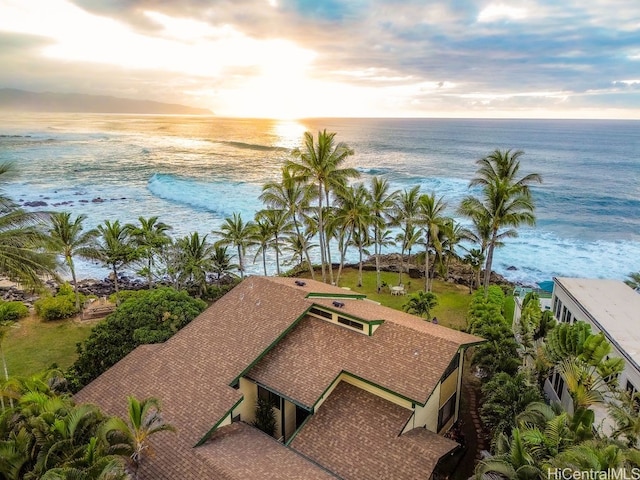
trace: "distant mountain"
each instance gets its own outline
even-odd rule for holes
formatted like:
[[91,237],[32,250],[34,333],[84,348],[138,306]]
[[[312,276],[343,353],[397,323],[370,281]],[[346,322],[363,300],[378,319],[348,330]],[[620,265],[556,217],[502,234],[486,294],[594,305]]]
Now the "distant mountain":
[[125,113],[148,114],[176,114],[209,115],[214,114],[209,109],[197,108],[176,104],[171,104],[152,101],[127,99],[108,96],[77,94],[64,94],[47,92],[39,93],[3,87],[0,91],[0,111],[56,112],[91,113]]

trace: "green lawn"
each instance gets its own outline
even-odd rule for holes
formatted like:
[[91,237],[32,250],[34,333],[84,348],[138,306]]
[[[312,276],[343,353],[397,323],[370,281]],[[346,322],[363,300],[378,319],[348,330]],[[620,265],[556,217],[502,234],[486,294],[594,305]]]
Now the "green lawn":
[[3,342],[3,346],[10,376],[29,376],[50,367],[54,363],[63,369],[69,366],[76,360],[76,343],[86,339],[96,321],[88,321],[84,323],[77,322],[70,319],[50,322],[43,322],[34,315],[21,320],[11,327]]
[[[466,316],[471,298],[468,287],[441,281],[435,281],[433,285],[433,292],[437,295],[438,305],[430,315],[437,317],[440,324],[456,329],[462,329],[466,327]],[[357,287],[358,269],[344,269],[340,279],[340,286],[350,288],[354,291],[366,294],[368,298],[389,307],[401,310],[409,295],[424,288],[424,279],[410,279],[407,275],[403,275],[403,281],[407,295],[403,296],[392,296],[388,287],[383,289],[379,295],[376,290],[376,271],[363,271],[363,287]],[[398,284],[398,274],[391,272],[381,272],[381,280],[391,286]]]
[[[43,370],[55,363],[62,368],[70,366],[76,359],[76,344],[87,338],[96,321],[80,322],[71,319],[51,322],[43,322],[33,315],[20,321],[10,329],[2,345],[4,349],[10,376],[27,376]],[[457,329],[466,328],[466,316],[471,298],[467,287],[435,280],[433,290],[438,299],[438,305],[430,315],[437,317],[440,324]],[[401,310],[408,296],[391,296],[388,286],[379,295],[376,290],[376,272],[364,272],[364,284],[362,288],[357,287],[357,269],[344,269],[339,286],[350,288],[354,291],[366,294],[368,298],[389,307]],[[408,295],[423,288],[423,280],[411,279],[405,274],[403,280]],[[398,284],[398,273],[382,272],[382,280],[392,286]]]

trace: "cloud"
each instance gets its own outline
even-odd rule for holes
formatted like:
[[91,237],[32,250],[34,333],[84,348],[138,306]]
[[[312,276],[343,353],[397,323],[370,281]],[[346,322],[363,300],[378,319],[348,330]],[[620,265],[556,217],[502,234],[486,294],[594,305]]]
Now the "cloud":
[[[232,115],[234,102],[244,114],[250,114],[251,102],[277,109],[279,100],[290,111],[303,111],[306,102],[310,114],[338,112],[378,115],[430,115],[437,111],[475,114],[484,108],[491,115],[496,105],[519,112],[540,104],[555,114],[556,110],[628,104],[630,115],[639,117],[636,83],[640,44],[640,3],[625,0],[557,1],[435,0],[312,1],[308,0],[111,0],[47,0],[45,7],[37,0],[0,0],[0,56],[3,60],[0,86],[41,85],[52,91],[75,89],[80,92],[114,94],[124,91],[158,100],[210,102],[201,106]],[[558,96],[535,93],[558,92]]]

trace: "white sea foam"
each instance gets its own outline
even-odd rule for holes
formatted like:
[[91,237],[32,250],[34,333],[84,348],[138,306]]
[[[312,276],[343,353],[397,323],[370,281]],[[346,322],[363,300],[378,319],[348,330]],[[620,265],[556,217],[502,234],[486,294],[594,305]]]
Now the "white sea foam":
[[[46,207],[27,207],[87,214],[87,227],[93,227],[107,219],[134,223],[139,216],[157,216],[172,227],[175,238],[196,231],[204,235],[218,228],[225,217],[238,211],[246,222],[263,206],[258,199],[263,182],[277,178],[281,165],[290,156],[283,146],[297,146],[304,130],[316,132],[325,128],[338,133],[337,141],[345,141],[357,152],[347,163],[359,170],[366,184],[375,175],[388,179],[394,189],[406,189],[418,184],[423,192],[445,197],[449,214],[454,215],[461,199],[471,192],[467,184],[474,173],[476,159],[496,148],[524,148],[523,170],[543,173],[544,183],[533,189],[537,204],[538,227],[520,230],[520,238],[510,239],[495,254],[494,269],[514,281],[533,283],[557,275],[623,278],[630,272],[640,270],[640,212],[637,152],[640,148],[638,123],[616,122],[432,120],[362,120],[336,119],[308,120],[280,128],[278,122],[219,119],[176,118],[152,119],[129,116],[93,116],[89,119],[63,115],[0,117],[0,162],[15,161],[21,176],[5,185],[5,193],[19,202],[46,201]],[[109,272],[100,266],[79,262],[80,276],[104,277]],[[260,257],[252,265],[253,253],[247,254],[249,272],[262,273]],[[274,272],[273,252],[268,253],[269,273]],[[355,263],[358,254],[352,249],[347,260]]]

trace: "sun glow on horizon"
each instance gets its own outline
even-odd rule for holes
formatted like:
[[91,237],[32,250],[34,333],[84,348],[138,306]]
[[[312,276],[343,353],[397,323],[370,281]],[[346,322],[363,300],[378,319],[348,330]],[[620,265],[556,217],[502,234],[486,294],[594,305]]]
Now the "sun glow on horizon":
[[[167,2],[142,2],[148,9],[115,9],[113,3],[97,0],[92,5],[110,13],[101,15],[80,7],[79,0],[0,0],[0,43],[6,70],[1,76],[9,87],[70,93],[108,95],[209,108],[216,116],[279,119],[297,119],[317,117],[576,118],[640,118],[640,83],[633,65],[618,69],[602,69],[601,78],[585,78],[597,66],[581,59],[590,54],[577,42],[559,46],[553,61],[540,56],[538,49],[530,51],[521,39],[562,9],[548,5],[494,0],[468,6],[467,15],[442,7],[417,8],[412,2],[382,2],[386,10],[345,18],[345,24],[329,25],[278,0],[260,0],[261,10],[247,14],[232,2],[192,8],[167,7]],[[445,62],[428,57],[425,45],[389,34],[379,22],[383,11],[391,24],[409,28],[427,13],[431,22],[435,14],[452,33],[449,41],[443,36],[431,38],[428,51],[448,46],[463,30],[469,39],[479,38],[484,51],[491,53],[484,63],[507,62],[519,75],[504,75],[499,82],[483,79],[484,64]],[[629,42],[619,57],[630,64],[640,60],[637,42]],[[523,73],[530,63],[549,73],[541,83],[534,82]],[[512,47],[496,41],[507,35],[518,35]],[[350,27],[354,42],[344,42],[341,36]],[[595,18],[608,19],[596,10]],[[622,31],[632,28],[630,19]],[[466,58],[463,49],[457,57]],[[293,24],[297,20],[310,23]]]

